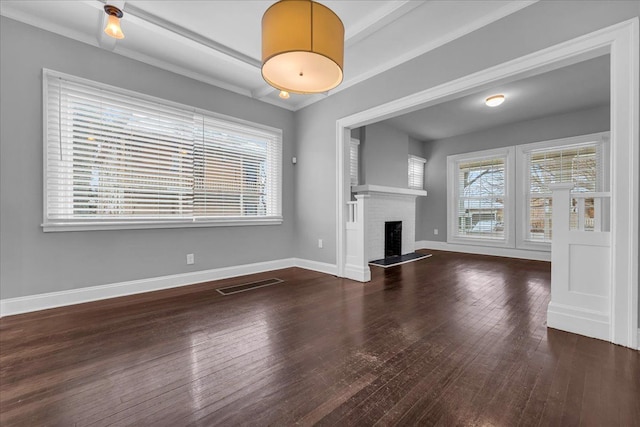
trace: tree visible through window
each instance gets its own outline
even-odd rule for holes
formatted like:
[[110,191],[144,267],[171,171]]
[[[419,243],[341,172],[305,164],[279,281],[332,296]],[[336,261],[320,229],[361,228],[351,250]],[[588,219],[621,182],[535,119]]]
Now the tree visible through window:
[[479,237],[499,239],[504,239],[505,204],[505,159],[501,157],[457,163],[458,198],[457,203],[457,231],[459,236]]

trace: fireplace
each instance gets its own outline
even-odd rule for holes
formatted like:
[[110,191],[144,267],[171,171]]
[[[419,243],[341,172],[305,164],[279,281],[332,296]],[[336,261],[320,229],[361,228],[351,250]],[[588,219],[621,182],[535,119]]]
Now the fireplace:
[[394,256],[398,256],[402,255],[402,221],[385,221],[384,250],[384,254],[385,258]]
[[401,222],[401,231],[398,229],[398,244],[401,249],[392,251],[400,256],[414,252],[415,246],[416,198],[420,196],[426,196],[426,191],[374,185],[363,185],[351,187],[356,199],[361,204],[360,213],[363,220],[364,248],[367,262],[382,259],[389,256],[385,248],[386,222]]

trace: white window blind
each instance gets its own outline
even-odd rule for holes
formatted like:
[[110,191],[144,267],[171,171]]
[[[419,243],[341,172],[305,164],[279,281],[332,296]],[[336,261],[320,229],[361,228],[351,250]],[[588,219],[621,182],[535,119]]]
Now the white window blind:
[[466,237],[496,239],[505,239],[504,225],[506,218],[505,204],[506,194],[505,171],[506,157],[495,157],[486,159],[458,162],[456,170],[457,202],[457,235]]
[[[583,144],[537,149],[526,152],[525,156],[526,168],[528,172],[527,217],[528,228],[526,238],[531,241],[550,242],[552,235],[551,225],[552,205],[552,193],[549,188],[549,184],[568,182],[574,183],[574,192],[592,192],[603,191],[603,147],[601,142],[591,142]],[[593,225],[594,208],[586,210],[590,216],[587,220],[587,228]],[[577,222],[577,218],[571,218]]]
[[359,140],[352,138],[349,145],[350,149],[350,181],[351,185],[358,185],[359,179]]
[[424,172],[426,160],[417,156],[409,155],[408,160],[408,188],[413,189],[418,189],[420,190],[424,189]]
[[44,225],[102,223],[181,222],[281,218],[281,160],[282,140],[280,131],[241,121],[217,117],[213,114],[112,87],[45,70],[46,139]]

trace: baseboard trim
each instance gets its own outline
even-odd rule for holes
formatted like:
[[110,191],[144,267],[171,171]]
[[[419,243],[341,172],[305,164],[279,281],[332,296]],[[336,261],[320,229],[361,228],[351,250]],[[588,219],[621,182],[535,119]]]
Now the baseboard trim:
[[198,283],[235,277],[293,267],[297,267],[334,275],[337,271],[337,266],[330,264],[296,258],[283,259],[186,273],[123,282],[62,291],[5,299],[0,300],[0,317],[8,316],[59,307],[124,296],[190,285]]
[[297,258],[293,258],[295,266],[301,268],[305,269],[319,272],[331,275],[337,275],[337,265],[304,259]]
[[547,326],[553,328],[582,335],[611,342],[610,329],[610,319],[608,314],[556,303],[550,302],[548,306],[547,315]]
[[363,266],[351,264],[346,264],[344,271],[344,277],[353,280],[361,282],[369,282],[371,279],[371,271],[368,265]]
[[640,352],[640,328],[638,328],[637,335],[637,348]]
[[465,253],[505,257],[523,259],[542,261],[551,261],[551,252],[518,249],[470,245],[456,244],[444,242],[423,240],[414,242],[416,249],[438,250]]

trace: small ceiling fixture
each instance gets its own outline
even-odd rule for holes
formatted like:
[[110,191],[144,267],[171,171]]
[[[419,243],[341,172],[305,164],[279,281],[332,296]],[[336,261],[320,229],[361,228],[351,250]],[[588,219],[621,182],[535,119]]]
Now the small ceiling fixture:
[[120,20],[123,16],[123,12],[115,6],[111,5],[105,5],[104,8],[105,13],[108,15],[108,21],[106,26],[104,32],[111,37],[118,39],[122,39],[125,37],[120,26]]
[[279,97],[283,99],[289,99],[290,97],[290,96],[289,92],[283,90],[279,92]]
[[269,7],[262,17],[262,75],[267,83],[282,91],[304,94],[321,93],[337,87],[343,81],[344,35],[344,25],[338,16],[326,6],[311,0],[281,0]]
[[505,98],[505,96],[501,94],[497,94],[499,95],[493,95],[485,99],[485,104],[490,107],[495,107],[500,105],[504,102]]

